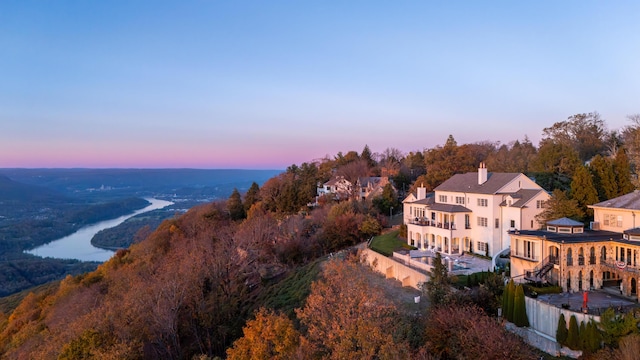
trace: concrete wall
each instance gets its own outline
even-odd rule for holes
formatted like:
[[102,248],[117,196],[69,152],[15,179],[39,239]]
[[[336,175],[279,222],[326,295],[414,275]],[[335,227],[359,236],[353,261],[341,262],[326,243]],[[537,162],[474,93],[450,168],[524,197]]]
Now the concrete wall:
[[575,314],[578,325],[583,321],[587,322],[592,319],[600,323],[600,317],[592,315],[585,314],[564,309],[527,297],[525,299],[527,313],[531,328],[545,335],[555,339],[558,321],[560,314],[564,314],[568,329],[570,317]]
[[369,249],[363,249],[362,254],[363,260],[376,271],[383,274],[388,278],[393,278],[399,280],[403,286],[408,286],[419,289],[419,284],[428,281],[428,275],[415,269],[410,268],[402,262],[385,256]]

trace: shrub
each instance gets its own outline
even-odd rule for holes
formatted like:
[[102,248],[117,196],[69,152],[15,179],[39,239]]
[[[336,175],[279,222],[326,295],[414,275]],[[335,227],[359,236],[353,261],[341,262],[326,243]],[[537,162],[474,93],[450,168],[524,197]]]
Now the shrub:
[[525,327],[529,326],[529,323],[526,311],[526,305],[524,295],[524,291],[522,285],[518,285],[515,292],[513,307],[513,315],[514,319],[513,321],[516,326],[521,327]]
[[508,285],[507,292],[506,316],[506,318],[509,322],[513,322],[514,316],[514,309],[515,285],[513,281],[514,280],[510,280]]
[[556,341],[561,345],[566,345],[568,334],[568,330],[566,326],[566,320],[564,316],[565,315],[561,313],[558,322],[558,324],[556,332]]
[[575,315],[572,315],[570,319],[568,332],[567,343],[566,345],[573,350],[578,350],[580,346],[580,342],[579,329]]
[[530,359],[535,358],[529,347],[523,344],[518,336],[507,332],[501,325],[492,318],[484,314],[482,310],[477,307],[461,305],[451,305],[432,309],[427,321],[425,337],[429,339],[426,350],[435,359]]

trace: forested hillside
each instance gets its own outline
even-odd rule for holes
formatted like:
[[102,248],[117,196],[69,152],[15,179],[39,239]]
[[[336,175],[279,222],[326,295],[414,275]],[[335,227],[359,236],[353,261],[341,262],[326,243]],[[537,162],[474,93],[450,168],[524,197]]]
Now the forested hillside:
[[[11,314],[0,315],[0,358],[119,359],[208,359],[216,356],[234,358],[418,358],[531,359],[539,357],[486,314],[493,314],[501,291],[500,277],[489,277],[476,293],[448,292],[449,279],[426,287],[446,285],[432,292],[430,316],[401,307],[366,279],[366,272],[351,247],[365,241],[386,227],[390,212],[399,210],[399,199],[419,183],[432,189],[455,173],[474,171],[482,160],[491,171],[525,172],[555,194],[544,216],[556,216],[563,211],[576,211],[575,218],[589,220],[579,190],[578,180],[591,179],[596,197],[609,197],[633,189],[637,148],[633,141],[639,122],[620,132],[609,132],[597,114],[578,114],[543,131],[544,137],[538,148],[526,139],[503,145],[485,142],[459,145],[451,135],[442,146],[405,154],[393,148],[374,155],[366,145],[361,152],[351,151],[312,163],[295,164],[260,187],[255,183],[243,194],[235,190],[227,200],[195,207],[180,217],[165,221],[144,240],[118,253],[94,272],[65,278],[57,288],[27,296]],[[359,177],[390,174],[399,195],[389,186],[371,202],[354,198],[338,201],[329,196],[316,199],[316,186],[337,174],[354,183]],[[613,175],[604,175],[609,167]]]

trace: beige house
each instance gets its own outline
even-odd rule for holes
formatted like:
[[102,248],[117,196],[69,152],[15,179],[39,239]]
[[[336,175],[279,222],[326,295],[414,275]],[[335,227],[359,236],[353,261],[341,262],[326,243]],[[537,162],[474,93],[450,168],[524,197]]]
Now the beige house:
[[337,200],[344,200],[356,196],[361,200],[367,200],[382,194],[384,186],[390,182],[388,177],[360,177],[354,186],[351,182],[345,179],[344,176],[334,176],[327,182],[318,186],[317,191],[318,196],[330,195]]
[[490,256],[494,256],[511,245],[508,230],[523,229],[537,229],[541,227],[534,217],[543,210],[543,203],[549,199],[549,194],[532,180],[521,173],[490,173],[482,162],[477,172],[455,175],[434,189],[434,193],[428,196],[425,187],[418,188],[416,194],[411,194],[403,201],[404,213],[404,222],[407,226],[408,244],[421,249],[429,249],[447,254],[459,254],[464,251]]
[[621,290],[625,295],[638,298],[638,281],[640,281],[640,228],[636,227],[635,221],[636,213],[640,213],[640,192],[634,192],[590,206],[594,211],[594,221],[589,229],[585,229],[583,224],[566,218],[548,222],[544,230],[534,231],[511,231],[511,276],[517,281],[542,281],[560,285],[564,291],[576,291],[614,287]]

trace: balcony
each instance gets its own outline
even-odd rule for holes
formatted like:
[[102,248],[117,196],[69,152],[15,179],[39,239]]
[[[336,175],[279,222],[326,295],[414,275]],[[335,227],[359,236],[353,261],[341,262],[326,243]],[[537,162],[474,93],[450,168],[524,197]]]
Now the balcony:
[[425,218],[415,218],[409,222],[410,224],[422,226],[436,226],[435,222],[429,219]]
[[530,261],[538,262],[540,259],[541,258],[537,255],[531,256],[531,254],[526,254],[523,252],[517,252],[514,250],[512,251],[511,252],[511,256],[514,257]]
[[578,259],[578,265],[580,266],[584,265],[585,261],[583,260],[585,260],[583,256],[579,256]]
[[595,265],[596,263],[596,257],[594,256],[590,256],[589,259],[589,264],[591,265]]
[[456,226],[454,223],[444,222],[446,223],[438,222],[425,218],[413,218],[415,219],[409,221],[409,224],[422,226],[426,226],[433,227],[450,230],[456,230]]

